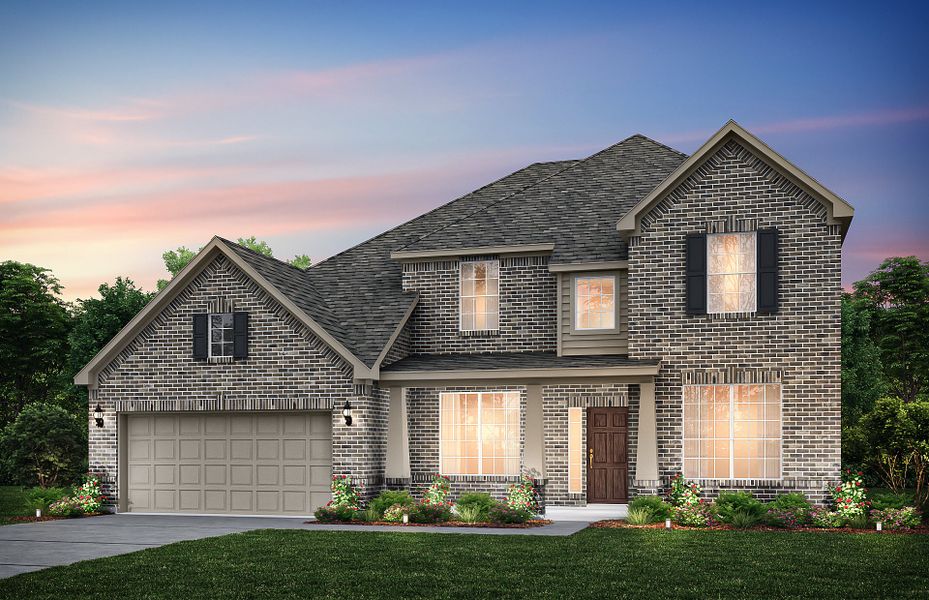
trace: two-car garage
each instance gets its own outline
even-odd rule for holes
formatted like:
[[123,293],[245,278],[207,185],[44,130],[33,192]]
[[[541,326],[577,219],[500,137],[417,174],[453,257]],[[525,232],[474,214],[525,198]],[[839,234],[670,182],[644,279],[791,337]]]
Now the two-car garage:
[[329,500],[331,475],[331,412],[237,412],[233,413],[127,413],[123,422],[120,444],[122,484],[128,491],[123,509],[132,512],[230,514],[308,515]]

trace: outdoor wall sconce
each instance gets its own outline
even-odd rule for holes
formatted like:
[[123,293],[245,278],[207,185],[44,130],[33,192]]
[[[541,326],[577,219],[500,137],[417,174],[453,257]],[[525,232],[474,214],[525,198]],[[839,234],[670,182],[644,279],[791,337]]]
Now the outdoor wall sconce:
[[96,427],[101,428],[104,426],[103,412],[102,408],[98,402],[94,410],[94,418],[96,423]]
[[342,409],[342,415],[344,418],[346,426],[352,426],[352,416],[351,412],[352,408],[350,403],[347,399]]

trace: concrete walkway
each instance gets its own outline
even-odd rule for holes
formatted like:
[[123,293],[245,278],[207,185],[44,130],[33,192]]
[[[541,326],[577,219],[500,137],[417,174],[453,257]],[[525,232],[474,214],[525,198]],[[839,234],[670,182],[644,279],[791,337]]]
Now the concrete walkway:
[[301,529],[311,531],[361,531],[460,534],[557,536],[571,535],[583,529],[594,519],[557,521],[551,525],[524,529],[500,529],[457,527],[402,527],[325,524],[307,524],[305,518],[173,515],[150,515],[121,514],[86,518],[0,526],[0,578],[54,566],[127,553],[173,543],[259,529]]

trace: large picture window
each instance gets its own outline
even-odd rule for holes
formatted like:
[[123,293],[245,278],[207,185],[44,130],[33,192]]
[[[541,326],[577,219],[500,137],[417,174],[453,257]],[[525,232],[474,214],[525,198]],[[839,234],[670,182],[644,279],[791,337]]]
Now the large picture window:
[[575,330],[606,330],[615,328],[615,276],[576,276],[575,281],[574,297],[575,301]]
[[779,479],[781,468],[781,385],[771,384],[749,384],[745,385],[709,385],[683,386],[684,477],[697,479]]
[[497,330],[499,326],[499,261],[473,261],[460,263],[460,331],[476,331]]
[[520,394],[516,392],[476,392],[472,393],[442,393],[440,397],[440,471],[444,474],[467,475],[519,475],[520,468]]
[[713,314],[737,312],[754,312],[756,308],[756,232],[737,233],[714,234],[708,235],[707,254],[707,285],[708,295],[707,312]]

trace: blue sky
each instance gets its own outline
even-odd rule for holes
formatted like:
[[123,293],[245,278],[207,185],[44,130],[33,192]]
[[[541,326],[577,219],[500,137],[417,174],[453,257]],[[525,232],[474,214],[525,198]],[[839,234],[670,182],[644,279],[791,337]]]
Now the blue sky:
[[0,256],[50,267],[64,281],[67,297],[88,297],[99,283],[127,274],[149,289],[163,273],[160,252],[182,244],[197,248],[215,234],[231,237],[254,235],[268,240],[280,258],[303,252],[318,260],[534,161],[582,157],[634,133],[642,133],[689,153],[728,119],[733,117],[858,209],[845,248],[844,283],[861,278],[885,256],[915,254],[929,259],[929,204],[922,179],[929,162],[929,78],[926,74],[928,7],[919,4],[653,3],[641,8],[615,3],[490,3],[402,5],[390,3],[198,3],[197,7],[162,2],[137,5],[25,3],[0,8]]

